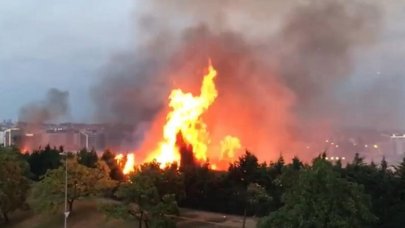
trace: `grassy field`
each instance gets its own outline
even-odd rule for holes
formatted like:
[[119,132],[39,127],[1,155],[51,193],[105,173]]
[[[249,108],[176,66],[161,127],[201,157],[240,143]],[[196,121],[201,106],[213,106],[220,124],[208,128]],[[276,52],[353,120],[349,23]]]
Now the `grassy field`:
[[[71,228],[120,228],[134,228],[138,227],[137,221],[126,221],[113,219],[109,219],[101,212],[97,211],[97,201],[93,200],[88,200],[84,201],[78,201],[75,205],[74,212],[68,219],[68,227]],[[242,217],[236,216],[231,216],[222,214],[185,209],[181,209],[181,213],[178,219],[177,226],[180,228],[185,228],[189,227],[196,228],[214,227],[233,228],[238,228],[242,226]],[[58,228],[63,227],[63,214],[43,215],[41,216],[33,213],[32,211],[19,211],[10,215],[10,223],[6,226],[2,226],[0,227],[31,228]],[[250,218],[247,221],[247,227],[251,228],[255,227],[256,221]]]

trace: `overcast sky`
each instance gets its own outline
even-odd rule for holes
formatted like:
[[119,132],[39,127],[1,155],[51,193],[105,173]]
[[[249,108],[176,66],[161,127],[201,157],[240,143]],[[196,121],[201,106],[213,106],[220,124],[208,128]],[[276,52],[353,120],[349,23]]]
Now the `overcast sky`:
[[[101,69],[112,55],[126,49],[136,41],[136,33],[134,29],[133,16],[135,4],[132,0],[84,0],[55,1],[49,0],[0,0],[0,120],[9,118],[16,120],[19,108],[26,103],[43,98],[47,90],[52,87],[69,91],[72,117],[72,121],[85,121],[90,119],[92,109],[88,91],[100,75]],[[348,87],[355,87],[384,75],[405,75],[405,1],[399,0],[387,0],[385,4],[386,8],[384,19],[385,25],[380,41],[359,58],[355,74],[363,76],[353,78],[349,83]]]
[[0,119],[10,118],[16,119],[20,107],[29,102],[42,99],[49,88],[53,87],[70,92],[70,99],[72,114],[75,120],[86,120],[91,110],[88,89],[99,74],[100,67],[107,62],[109,57],[114,53],[128,46],[133,34],[131,27],[131,14],[133,10],[133,3],[129,0],[112,1],[108,0],[85,0],[63,1],[43,0],[39,1],[31,0],[1,0],[0,5],[0,106]]

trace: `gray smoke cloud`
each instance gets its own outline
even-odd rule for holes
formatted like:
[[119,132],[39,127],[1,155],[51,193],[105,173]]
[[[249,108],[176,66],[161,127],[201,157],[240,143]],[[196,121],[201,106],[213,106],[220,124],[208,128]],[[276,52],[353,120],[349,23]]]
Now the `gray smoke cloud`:
[[19,121],[24,122],[35,125],[40,124],[56,121],[60,118],[65,117],[69,114],[69,101],[68,103],[69,93],[66,91],[61,91],[57,89],[53,88],[47,92],[46,96],[43,100],[30,103],[20,108],[19,115]]
[[280,72],[286,84],[296,95],[298,101],[296,110],[303,114],[305,118],[317,119],[327,114],[336,117],[333,113],[337,113],[341,107],[337,104],[336,94],[341,82],[350,77],[353,71],[353,52],[375,40],[380,29],[381,17],[379,9],[368,3],[352,1],[313,1],[313,4],[298,6],[287,20],[280,33],[279,47],[283,48],[280,52]]
[[[254,1],[232,0],[216,1],[212,0],[190,1],[174,0],[170,1],[149,1],[139,5],[136,13],[137,33],[136,45],[126,53],[113,57],[105,69],[99,84],[91,91],[96,105],[96,118],[98,122],[130,124],[136,126],[142,123],[154,121],[165,107],[170,89],[180,87],[197,93],[201,80],[201,72],[210,56],[219,73],[217,84],[220,95],[207,115],[206,120],[214,141],[224,134],[233,134],[241,137],[243,144],[254,151],[262,158],[267,159],[277,157],[281,151],[291,150],[291,145],[302,140],[302,136],[310,136],[309,126],[317,131],[312,135],[322,135],[339,126],[355,124],[356,119],[348,113],[358,113],[359,109],[367,108],[355,104],[349,99],[342,99],[339,94],[342,84],[352,76],[356,53],[369,46],[377,39],[382,26],[382,16],[381,7],[377,1],[298,0],[288,1]],[[372,125],[377,116],[361,121],[365,125]],[[368,93],[367,89],[352,94],[352,96],[361,97]],[[146,134],[147,140],[153,140],[154,131],[153,126],[150,134]]]

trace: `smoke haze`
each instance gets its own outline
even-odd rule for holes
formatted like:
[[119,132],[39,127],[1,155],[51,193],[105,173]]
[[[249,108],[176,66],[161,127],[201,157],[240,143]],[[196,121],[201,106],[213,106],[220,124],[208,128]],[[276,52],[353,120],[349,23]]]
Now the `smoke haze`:
[[24,122],[31,124],[41,124],[50,122],[55,121],[62,117],[66,117],[69,113],[69,101],[68,103],[69,94],[68,92],[60,90],[53,88],[48,91],[44,100],[33,102],[21,107],[19,114],[19,121]]
[[[339,93],[343,84],[353,76],[355,56],[379,38],[383,13],[377,1],[338,1],[334,0],[292,1],[223,1],[205,0],[189,1],[174,0],[142,2],[136,10],[137,39],[132,50],[113,57],[104,70],[101,80],[93,89],[91,93],[96,105],[96,118],[97,122],[130,124],[136,126],[151,123],[140,150],[149,150],[156,141],[165,116],[168,93],[173,88],[180,88],[193,92],[198,92],[204,67],[208,64],[206,59],[211,58],[219,73],[217,80],[219,97],[205,116],[214,143],[226,133],[240,137],[244,146],[252,150],[262,159],[276,158],[280,152],[294,151],[304,139],[317,138],[340,127],[355,125],[371,126],[381,117],[387,118],[387,112],[369,113],[370,109],[377,107],[384,98],[369,101],[368,106],[364,107],[353,101],[369,96],[370,87],[344,96]],[[388,93],[388,87],[380,87],[380,95]],[[358,123],[358,113],[368,114]]]

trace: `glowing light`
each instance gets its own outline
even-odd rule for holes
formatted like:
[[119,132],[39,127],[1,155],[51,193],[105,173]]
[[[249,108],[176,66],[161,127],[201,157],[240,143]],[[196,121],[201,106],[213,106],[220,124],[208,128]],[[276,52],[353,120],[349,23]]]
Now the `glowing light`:
[[221,149],[221,154],[220,159],[228,158],[233,159],[235,156],[235,151],[241,148],[241,144],[239,138],[231,136],[227,135],[229,136],[225,136],[225,138],[221,141],[220,145]]
[[127,154],[126,157],[125,164],[123,164],[124,160],[124,155],[122,154],[117,154],[114,159],[118,162],[117,163],[122,169],[123,174],[127,175],[128,174],[132,172],[134,172],[135,168],[135,155],[133,154]]
[[376,149],[377,149],[380,147],[376,144],[372,146]]
[[127,156],[127,160],[123,169],[123,174],[127,175],[128,174],[134,172],[135,168],[135,155],[133,154],[128,154]]
[[114,159],[117,161],[117,164],[120,164],[122,161],[124,157],[123,154],[119,154],[117,155],[116,155]]

